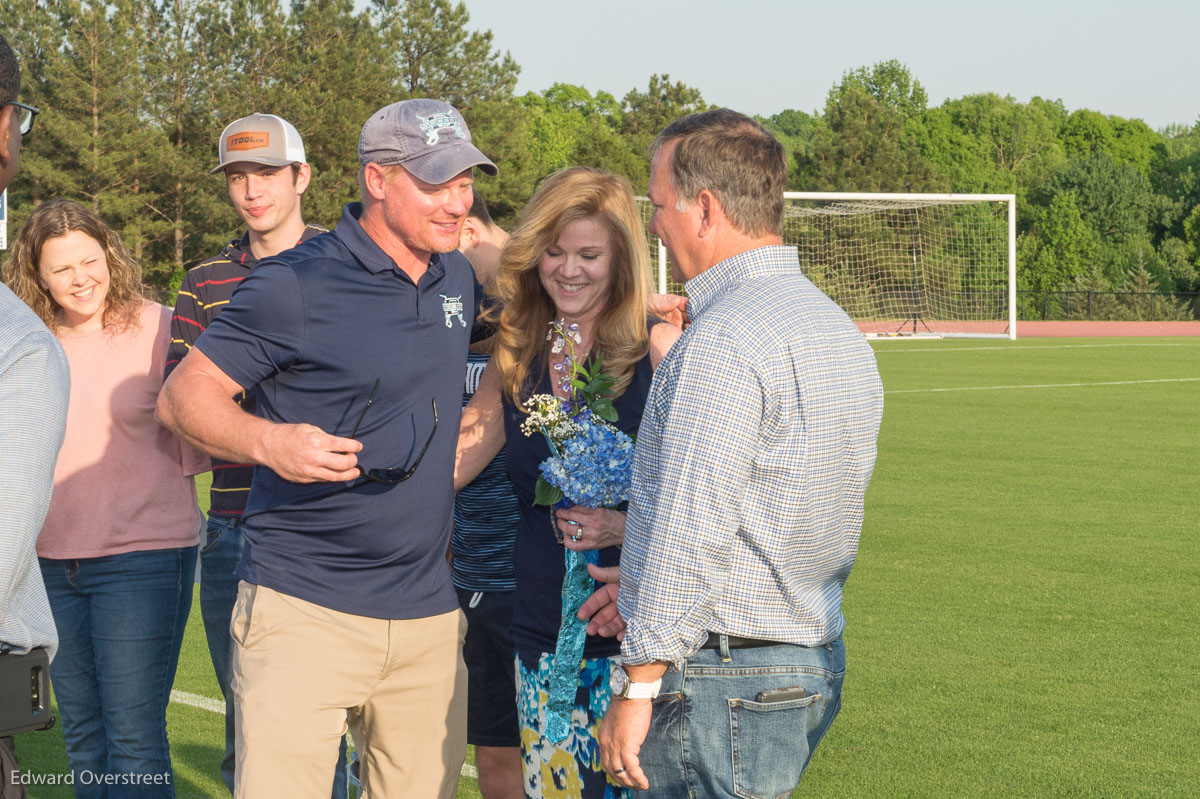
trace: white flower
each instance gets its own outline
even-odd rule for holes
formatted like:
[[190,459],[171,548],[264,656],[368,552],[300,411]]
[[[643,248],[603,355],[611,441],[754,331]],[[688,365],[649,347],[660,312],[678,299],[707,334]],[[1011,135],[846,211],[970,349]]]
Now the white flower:
[[[530,415],[521,423],[521,430],[527,437],[545,431],[557,442],[568,436],[573,432],[573,425],[562,407],[562,401],[557,397],[546,394],[532,395],[524,403],[524,407]],[[559,430],[571,431],[560,437]]]

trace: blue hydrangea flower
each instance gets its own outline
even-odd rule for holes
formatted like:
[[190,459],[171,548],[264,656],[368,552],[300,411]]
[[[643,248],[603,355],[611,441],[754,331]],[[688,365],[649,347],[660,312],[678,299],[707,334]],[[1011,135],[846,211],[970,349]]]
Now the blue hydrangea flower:
[[587,507],[611,507],[619,504],[627,499],[631,479],[633,443],[628,435],[585,412],[575,420],[579,428],[577,433],[561,443],[558,456],[547,458],[540,466],[541,475],[549,484],[561,490],[565,498],[575,505]]

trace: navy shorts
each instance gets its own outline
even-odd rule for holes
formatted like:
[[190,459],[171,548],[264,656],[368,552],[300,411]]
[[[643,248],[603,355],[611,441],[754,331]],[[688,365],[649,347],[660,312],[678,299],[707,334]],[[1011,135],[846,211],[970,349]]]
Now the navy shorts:
[[460,604],[468,623],[463,653],[468,673],[468,695],[467,740],[472,746],[517,747],[520,743],[516,701],[515,654],[511,631],[515,592],[477,592],[456,588]]

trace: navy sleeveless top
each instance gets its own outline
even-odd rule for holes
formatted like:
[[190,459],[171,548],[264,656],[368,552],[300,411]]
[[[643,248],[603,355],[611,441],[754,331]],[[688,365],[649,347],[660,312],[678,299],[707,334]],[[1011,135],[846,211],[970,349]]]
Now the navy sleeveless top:
[[[520,510],[514,549],[514,567],[516,586],[512,639],[518,652],[527,655],[554,651],[561,619],[561,588],[565,573],[564,547],[556,541],[548,507],[533,505],[534,492],[541,462],[551,455],[543,435],[525,436],[519,427],[528,415],[504,398],[504,417],[508,471]],[[633,377],[625,391],[614,403],[618,416],[617,427],[632,437],[638,432],[652,377],[651,361],[648,353],[636,365]],[[617,639],[588,635],[584,651],[585,658],[608,657],[620,653],[620,644]],[[620,549],[612,546],[598,552],[600,566],[618,565]],[[552,394],[548,370],[542,367],[540,379],[530,394]]]

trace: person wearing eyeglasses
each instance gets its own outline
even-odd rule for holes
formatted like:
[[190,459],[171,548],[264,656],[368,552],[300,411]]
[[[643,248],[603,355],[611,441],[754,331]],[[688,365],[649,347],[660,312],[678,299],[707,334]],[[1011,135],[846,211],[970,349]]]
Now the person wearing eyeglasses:
[[16,100],[20,82],[20,68],[15,55],[5,39],[0,35],[0,99],[0,109],[3,140],[0,144],[0,192],[4,191],[16,174],[22,138],[31,132],[38,109]]
[[201,518],[193,476],[208,469],[208,458],[184,444],[155,420],[152,412],[162,383],[171,311],[143,297],[140,268],[114,231],[88,208],[62,198],[39,205],[23,227],[3,268],[3,281],[40,317],[61,342],[69,364],[71,386],[64,442],[55,467],[53,496],[36,548],[61,644],[50,668],[71,770],[76,785],[118,784],[136,786],[139,797],[174,797],[165,713],[191,604]]
[[[326,231],[323,227],[303,222],[301,200],[310,183],[311,173],[300,134],[290,122],[272,114],[252,114],[229,123],[221,133],[217,147],[219,162],[210,172],[222,174],[232,206],[246,226],[246,232],[226,244],[219,253],[192,267],[185,275],[178,292],[171,327],[172,338],[166,369],[169,375],[208,326],[223,311],[243,279],[262,261]],[[200,606],[211,660],[226,704],[224,753],[220,773],[231,793],[234,787],[235,735],[234,693],[231,687],[233,642],[228,629],[239,586],[235,571],[243,549],[242,521],[252,481],[253,464],[214,461],[206,537],[200,549]],[[344,744],[334,772],[333,799],[347,797]],[[255,410],[255,391],[240,391],[235,401],[250,414]]]
[[[0,592],[0,653],[0,657],[23,655],[42,648],[53,661],[59,640],[36,556],[36,541],[49,506],[56,460],[64,436],[69,390],[68,366],[61,346],[40,319],[6,286],[0,283],[0,442]],[[6,39],[0,34],[0,192],[4,191],[16,174],[22,137],[30,132],[36,109],[16,101],[20,85],[20,64]],[[0,736],[0,797],[24,799],[27,791],[22,783],[11,736]],[[28,678],[15,685],[0,685],[0,691],[29,694]],[[8,726],[0,715],[0,729]]]
[[[466,748],[466,674],[461,652],[465,623],[444,558],[450,538],[453,466],[466,357],[479,298],[471,266],[456,248],[472,196],[475,168],[494,176],[497,167],[473,145],[463,116],[447,102],[415,98],[385,106],[364,122],[358,145],[360,201],[347,205],[336,229],[259,263],[168,379],[158,403],[159,418],[197,446],[226,461],[257,464],[243,521],[245,545],[237,571],[241,583],[230,629],[235,642],[233,687],[237,706],[235,797],[328,797],[339,741],[348,724],[355,737],[363,789],[369,796],[453,797]],[[250,386],[258,386],[257,417],[246,413],[231,398]]]

